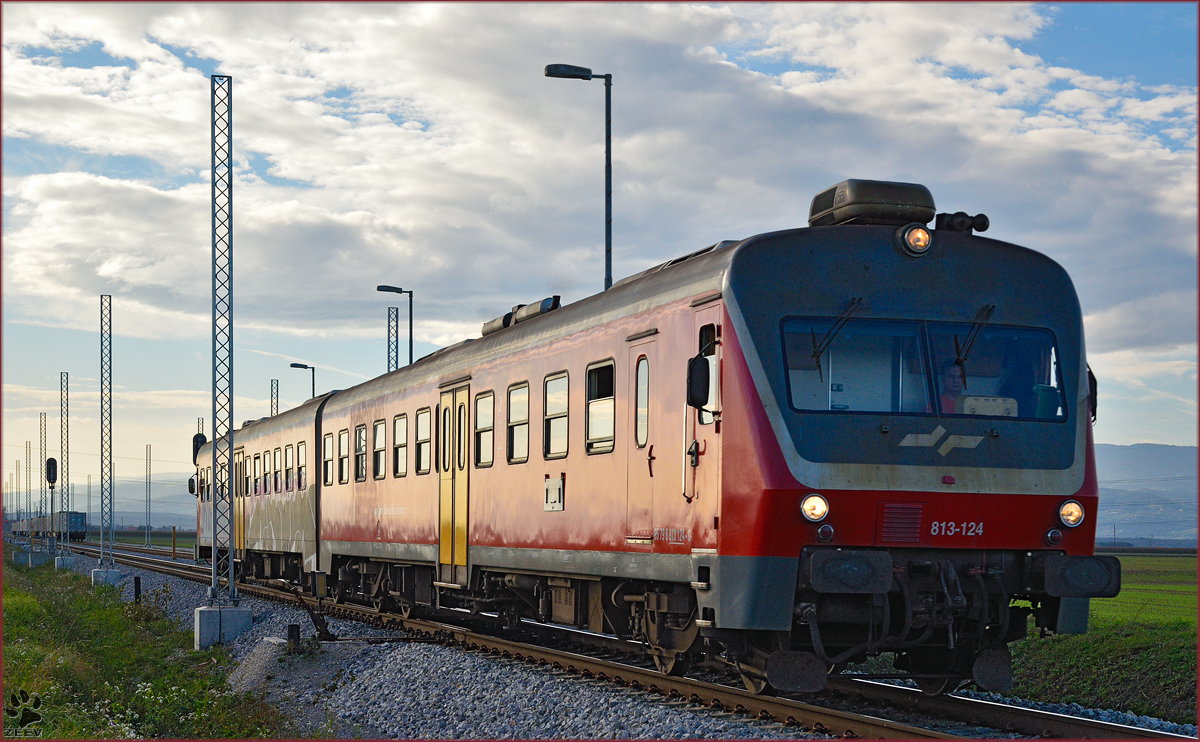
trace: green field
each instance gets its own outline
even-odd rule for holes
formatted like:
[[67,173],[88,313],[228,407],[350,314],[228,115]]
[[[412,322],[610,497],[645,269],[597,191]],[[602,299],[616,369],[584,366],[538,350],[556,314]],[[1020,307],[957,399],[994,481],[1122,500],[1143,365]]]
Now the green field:
[[1195,556],[1158,556],[1122,555],[1122,591],[1115,599],[1092,599],[1088,634],[1083,635],[1038,637],[1031,625],[1029,638],[1013,643],[1014,685],[1011,694],[1033,700],[1078,703],[1087,707],[1110,708],[1163,718],[1180,723],[1196,724],[1197,572]]
[[[134,545],[143,545],[145,541],[145,532],[115,531],[115,542]],[[195,542],[195,531],[177,531],[175,541],[177,550],[190,552]],[[151,531],[151,545],[171,547],[172,539],[170,532]],[[88,533],[89,540],[99,540],[99,530],[93,530]]]
[[1116,598],[1091,600],[1091,621],[1138,622],[1156,624],[1170,623],[1176,621],[1188,622],[1194,627],[1197,622],[1197,561],[1194,555],[1149,556],[1133,555],[1120,555],[1122,570],[1121,592]]

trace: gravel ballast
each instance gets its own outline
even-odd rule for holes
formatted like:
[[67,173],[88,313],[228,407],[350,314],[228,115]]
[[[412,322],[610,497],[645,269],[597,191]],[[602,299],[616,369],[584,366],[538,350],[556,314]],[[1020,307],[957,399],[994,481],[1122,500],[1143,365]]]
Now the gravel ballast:
[[[300,733],[342,737],[539,739],[560,738],[676,739],[691,738],[729,738],[790,739],[804,736],[792,728],[752,723],[746,718],[682,708],[679,703],[655,702],[650,696],[605,683],[586,681],[501,659],[434,644],[402,641],[376,645],[359,642],[326,643],[320,650],[301,655],[285,655],[280,645],[262,641],[268,637],[287,637],[287,624],[300,624],[303,637],[315,634],[307,613],[298,608],[246,596],[241,603],[252,610],[253,627],[226,646],[230,656],[243,665],[230,678],[236,689],[263,693],[296,719]],[[133,575],[140,575],[143,600],[157,604],[185,630],[192,630],[195,608],[207,604],[207,585],[120,565],[123,598],[133,600]],[[1038,703],[987,693],[960,691],[959,695],[1195,737],[1197,727],[1111,710],[1089,709],[1073,704]],[[328,618],[331,630],[340,637],[395,637],[399,634],[351,621]],[[74,569],[87,576],[96,567],[96,559],[78,556]]]

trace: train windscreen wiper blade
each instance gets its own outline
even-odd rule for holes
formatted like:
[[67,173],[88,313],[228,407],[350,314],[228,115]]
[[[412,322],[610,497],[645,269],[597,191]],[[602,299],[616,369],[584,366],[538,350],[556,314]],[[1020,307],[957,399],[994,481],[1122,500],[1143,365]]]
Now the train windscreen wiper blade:
[[988,322],[995,309],[995,305],[985,305],[980,310],[965,341],[960,345],[957,334],[954,335],[956,358],[954,364],[959,367],[962,378],[963,389],[967,389],[967,379],[965,371],[965,363],[973,346],[981,330]]
[[827,349],[850,317],[861,305],[863,300],[859,297],[851,298],[846,308],[823,338],[818,345],[815,336],[815,329],[810,327],[811,340],[814,350],[811,357],[815,360],[820,380],[823,384],[823,374],[821,370],[821,356]]

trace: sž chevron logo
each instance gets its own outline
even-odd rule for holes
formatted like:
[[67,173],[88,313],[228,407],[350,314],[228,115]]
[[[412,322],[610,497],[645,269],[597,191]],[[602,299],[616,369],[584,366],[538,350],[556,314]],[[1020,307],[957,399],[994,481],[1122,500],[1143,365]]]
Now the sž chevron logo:
[[4,711],[5,719],[3,738],[37,738],[42,736],[42,730],[39,726],[43,718],[39,710],[42,704],[39,695],[35,693],[31,695],[24,690],[10,692],[6,700]]

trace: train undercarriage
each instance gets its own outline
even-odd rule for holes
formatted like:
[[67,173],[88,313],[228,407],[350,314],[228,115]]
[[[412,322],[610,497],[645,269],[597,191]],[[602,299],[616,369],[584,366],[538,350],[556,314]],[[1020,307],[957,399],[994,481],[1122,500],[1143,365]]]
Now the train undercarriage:
[[[661,673],[680,674],[697,665],[722,666],[736,671],[751,692],[817,692],[825,687],[827,678],[852,668],[855,677],[910,678],[926,693],[939,695],[971,679],[983,690],[1001,691],[1011,686],[1011,658],[1006,644],[1027,635],[1029,616],[1042,632],[1080,633],[1086,629],[1087,601],[1046,595],[1048,552],[919,550],[863,551],[806,548],[801,557],[790,632],[723,629],[701,617],[696,591],[708,585],[477,569],[470,584],[459,590],[436,586],[434,566],[335,555],[329,574],[302,571],[300,554],[248,552],[237,563],[239,579],[282,579],[300,586],[308,593],[407,617],[413,613],[455,609],[490,615],[507,628],[516,628],[524,619],[585,630],[643,643]],[[1057,557],[1106,564],[1103,557]]]

